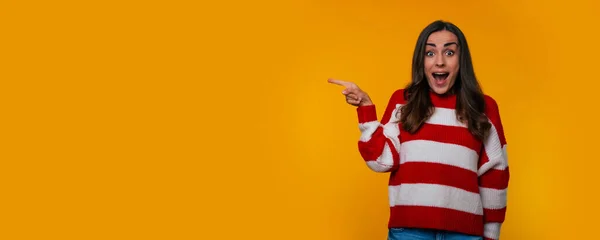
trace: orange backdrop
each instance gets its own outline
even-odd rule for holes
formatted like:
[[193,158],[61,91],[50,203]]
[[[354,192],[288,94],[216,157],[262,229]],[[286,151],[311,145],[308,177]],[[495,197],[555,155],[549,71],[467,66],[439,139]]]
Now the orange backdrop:
[[0,209],[0,239],[385,239],[388,213],[387,175],[370,172],[361,160],[356,144],[359,135],[355,110],[344,102],[340,87],[325,82],[330,77],[355,82],[371,95],[381,115],[391,93],[409,82],[412,53],[419,31],[436,18],[454,22],[465,32],[471,47],[477,75],[487,93],[498,101],[508,142],[511,176],[507,220],[502,230],[502,239],[582,239],[597,236],[597,193],[599,161],[596,152],[600,131],[596,125],[597,94],[599,3],[593,0],[549,1],[425,1],[232,1],[228,2],[166,1],[4,1],[0,3],[1,50],[0,79],[1,124]]

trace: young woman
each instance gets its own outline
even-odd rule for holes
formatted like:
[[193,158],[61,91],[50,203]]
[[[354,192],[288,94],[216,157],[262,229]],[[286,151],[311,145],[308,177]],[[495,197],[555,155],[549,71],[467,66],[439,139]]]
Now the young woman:
[[354,83],[330,79],[328,82],[344,86],[345,101],[356,107],[361,135],[358,144],[359,152],[370,169],[377,172],[388,172],[390,176],[388,189],[389,193],[390,212],[388,240],[426,240],[443,239],[448,240],[499,239],[501,225],[505,218],[509,175],[506,151],[506,142],[497,103],[490,96],[484,95],[475,76],[467,41],[461,30],[450,22],[436,21],[426,27],[418,38],[412,62],[412,81],[403,89],[396,90],[391,97],[382,118],[378,121],[376,109],[369,96]]

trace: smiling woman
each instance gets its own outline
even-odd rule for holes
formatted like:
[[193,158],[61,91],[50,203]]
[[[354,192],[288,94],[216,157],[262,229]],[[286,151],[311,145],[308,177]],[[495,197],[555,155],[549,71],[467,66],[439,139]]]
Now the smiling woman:
[[390,173],[389,186],[390,214],[388,240],[432,240],[441,238],[458,240],[489,239],[499,239],[501,225],[505,217],[509,176],[506,148],[506,141],[497,103],[492,97],[483,94],[475,75],[466,38],[460,29],[450,22],[436,21],[426,27],[419,36],[413,55],[412,80],[405,89],[398,89],[391,97],[381,120],[377,119],[376,109],[368,94],[353,83],[337,80],[328,81],[346,87],[343,92],[347,103],[357,107],[361,136],[358,144],[359,150],[368,167],[375,172]]

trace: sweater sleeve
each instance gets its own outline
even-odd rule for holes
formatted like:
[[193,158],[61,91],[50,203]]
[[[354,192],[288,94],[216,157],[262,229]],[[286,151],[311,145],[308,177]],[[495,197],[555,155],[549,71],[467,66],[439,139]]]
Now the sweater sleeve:
[[374,105],[358,107],[357,111],[359,123],[359,129],[361,133],[360,139],[358,143],[359,152],[369,168],[376,172],[388,172],[396,170],[399,165],[399,158],[400,142],[399,137],[400,133],[396,113],[399,109],[399,99],[402,99],[403,90],[397,90],[392,96],[389,101],[382,118],[381,123],[377,117],[376,108]]
[[497,103],[490,97],[486,96],[486,114],[492,125],[489,135],[483,143],[483,147],[480,156],[478,172],[479,180],[479,188],[483,206],[484,214],[484,237],[486,240],[493,239],[499,239],[501,226],[505,218],[507,203],[507,191],[509,180],[509,172],[506,147],[507,145]]

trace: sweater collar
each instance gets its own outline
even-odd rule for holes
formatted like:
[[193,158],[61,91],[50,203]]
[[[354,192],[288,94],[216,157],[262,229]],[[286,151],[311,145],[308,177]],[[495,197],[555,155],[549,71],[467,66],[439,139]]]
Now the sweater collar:
[[456,94],[454,93],[448,93],[440,95],[432,91],[429,92],[432,104],[437,107],[451,108],[455,108],[456,102]]

